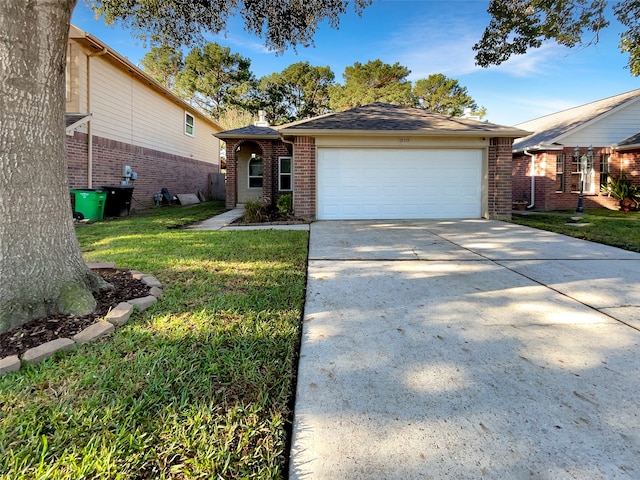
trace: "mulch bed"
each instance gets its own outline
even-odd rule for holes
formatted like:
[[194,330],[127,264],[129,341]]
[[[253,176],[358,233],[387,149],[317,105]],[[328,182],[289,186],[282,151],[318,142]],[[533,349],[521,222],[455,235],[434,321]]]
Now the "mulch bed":
[[96,295],[97,306],[92,314],[81,316],[75,316],[58,314],[34,320],[16,329],[0,334],[0,358],[15,355],[20,355],[29,349],[59,338],[70,338],[105,316],[109,310],[120,303],[135,298],[148,296],[149,287],[140,281],[133,278],[129,271],[113,269],[101,269],[94,271],[114,286],[113,290],[102,292]]
[[250,223],[246,221],[244,217],[240,217],[232,222],[233,225],[245,226],[262,225],[282,225],[305,224],[311,223],[307,220],[291,216],[284,216],[274,209],[266,211],[261,222],[257,223]]

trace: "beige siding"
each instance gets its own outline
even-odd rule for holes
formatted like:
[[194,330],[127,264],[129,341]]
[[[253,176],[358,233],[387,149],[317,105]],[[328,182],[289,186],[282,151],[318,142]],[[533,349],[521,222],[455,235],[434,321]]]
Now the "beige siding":
[[67,53],[66,72],[67,85],[66,92],[66,111],[70,113],[87,113],[86,100],[86,71],[85,64],[86,55],[80,47],[71,40],[68,45]]
[[[185,107],[174,100],[164,96],[126,71],[120,69],[99,54],[89,57],[85,50],[71,40],[70,55],[72,91],[77,88],[77,93],[67,104],[67,112],[88,111],[92,112],[91,127],[92,135],[216,164],[219,164],[219,140],[212,135],[218,130],[192,112],[195,119],[194,137],[184,134],[184,121]],[[87,103],[87,91],[91,93]],[[87,83],[87,72],[91,79]]]
[[425,136],[421,137],[413,135],[411,136],[364,136],[325,136],[316,138],[316,147],[372,148],[411,149],[420,148],[469,148],[474,149],[488,147],[489,141],[487,137],[451,137]]
[[598,146],[609,146],[617,143],[638,133],[640,129],[640,100],[621,109],[613,112],[609,115],[578,131],[571,135],[564,137],[561,141],[564,145],[588,147],[589,145]]

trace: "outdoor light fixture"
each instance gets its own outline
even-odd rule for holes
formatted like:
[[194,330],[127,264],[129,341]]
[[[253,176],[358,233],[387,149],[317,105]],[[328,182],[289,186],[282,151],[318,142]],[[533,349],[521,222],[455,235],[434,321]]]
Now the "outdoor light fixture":
[[580,155],[580,150],[579,146],[575,146],[573,155],[575,163],[579,165],[580,171],[580,188],[576,213],[583,213],[584,209],[583,203],[584,201],[584,184],[587,177],[589,165],[592,165],[593,157],[593,147],[591,146],[587,149],[587,153],[583,155]]

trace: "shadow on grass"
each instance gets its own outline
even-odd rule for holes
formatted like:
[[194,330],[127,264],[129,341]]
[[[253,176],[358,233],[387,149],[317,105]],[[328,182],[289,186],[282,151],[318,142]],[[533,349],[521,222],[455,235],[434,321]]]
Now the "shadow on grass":
[[186,312],[176,317],[170,314],[145,316],[118,331],[112,339],[81,347],[77,352],[60,356],[1,379],[2,411],[0,474],[8,478],[37,478],[46,471],[52,472],[50,478],[110,478],[119,474],[131,478],[149,478],[190,476],[280,478],[285,460],[286,422],[289,415],[288,402],[292,393],[293,366],[301,312],[297,309],[242,312],[226,311],[212,312],[204,308],[198,312]]
[[154,232],[134,224],[79,230],[79,238],[87,261],[113,261],[121,268],[134,269],[156,275],[164,284],[163,299],[115,333],[112,339],[103,340],[0,378],[0,478],[22,479],[43,478],[281,478],[286,461],[286,441],[296,353],[306,280],[307,232],[205,232],[159,229]]

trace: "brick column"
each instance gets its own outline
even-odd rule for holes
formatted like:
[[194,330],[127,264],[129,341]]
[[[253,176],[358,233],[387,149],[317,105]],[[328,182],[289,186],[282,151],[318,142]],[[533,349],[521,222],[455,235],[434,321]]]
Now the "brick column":
[[227,156],[226,163],[226,208],[235,208],[237,201],[237,161],[236,148],[239,142],[238,140],[233,141],[229,139],[226,143],[226,152]]
[[512,208],[512,149],[513,139],[509,138],[492,138],[490,144],[488,151],[488,210],[489,218],[494,219],[510,219]]
[[276,174],[274,171],[274,167],[277,171],[277,162],[274,163],[272,143],[260,142],[263,153],[263,188],[262,201],[263,205],[268,206],[274,205],[274,179]]
[[296,137],[294,143],[293,155],[294,181],[294,196],[293,207],[295,215],[299,217],[311,220],[316,219],[316,150],[314,137]]

